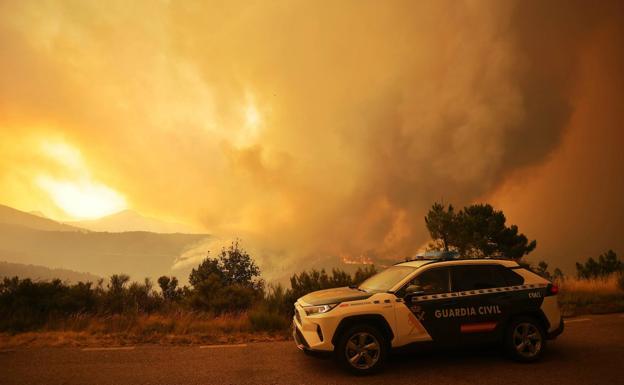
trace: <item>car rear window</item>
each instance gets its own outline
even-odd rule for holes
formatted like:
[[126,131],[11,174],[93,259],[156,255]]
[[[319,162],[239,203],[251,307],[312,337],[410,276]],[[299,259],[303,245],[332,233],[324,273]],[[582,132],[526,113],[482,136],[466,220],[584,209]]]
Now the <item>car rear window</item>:
[[512,270],[503,266],[498,266],[501,275],[503,276],[507,283],[507,286],[516,286],[524,284],[524,279],[523,277]]

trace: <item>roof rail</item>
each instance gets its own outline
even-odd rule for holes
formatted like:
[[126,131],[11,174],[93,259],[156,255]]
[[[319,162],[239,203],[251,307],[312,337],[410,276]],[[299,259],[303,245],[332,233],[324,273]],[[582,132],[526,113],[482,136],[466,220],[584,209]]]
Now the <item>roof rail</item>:
[[404,261],[397,262],[396,264],[407,262],[423,260],[427,260],[433,262],[439,262],[455,260],[513,260],[515,259],[503,256],[470,257],[461,255],[457,252],[453,251],[435,251],[428,251],[410,258],[406,258]]

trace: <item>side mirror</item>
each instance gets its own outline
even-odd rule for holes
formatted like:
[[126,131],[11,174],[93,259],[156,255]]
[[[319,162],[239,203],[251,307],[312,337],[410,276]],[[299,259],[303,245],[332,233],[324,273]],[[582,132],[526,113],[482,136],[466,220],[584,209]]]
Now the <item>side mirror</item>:
[[410,285],[406,287],[405,292],[406,295],[421,295],[425,293],[422,289],[420,285]]

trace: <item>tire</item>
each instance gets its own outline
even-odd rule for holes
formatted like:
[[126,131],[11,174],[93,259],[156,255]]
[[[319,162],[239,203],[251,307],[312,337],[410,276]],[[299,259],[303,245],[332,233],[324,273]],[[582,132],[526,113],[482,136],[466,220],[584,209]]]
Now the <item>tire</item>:
[[371,374],[379,371],[385,364],[389,349],[387,340],[381,332],[374,326],[367,324],[356,324],[345,331],[340,337],[335,352],[336,357],[341,364],[347,369],[353,373],[361,375]]
[[505,332],[505,348],[508,355],[513,359],[519,362],[535,362],[541,358],[546,346],[546,337],[544,329],[541,323],[532,317],[517,317],[512,320]]

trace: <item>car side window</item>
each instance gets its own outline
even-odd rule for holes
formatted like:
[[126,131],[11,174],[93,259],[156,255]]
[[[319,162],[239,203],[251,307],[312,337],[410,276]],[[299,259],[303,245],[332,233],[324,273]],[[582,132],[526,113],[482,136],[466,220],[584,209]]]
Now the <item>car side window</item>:
[[467,291],[492,288],[508,286],[505,278],[495,266],[481,265],[468,265],[464,266],[457,266],[453,268],[452,277],[452,286],[453,291]]
[[430,295],[450,292],[449,281],[449,268],[437,268],[425,271],[414,278],[408,283],[405,289],[405,294],[416,293]]

